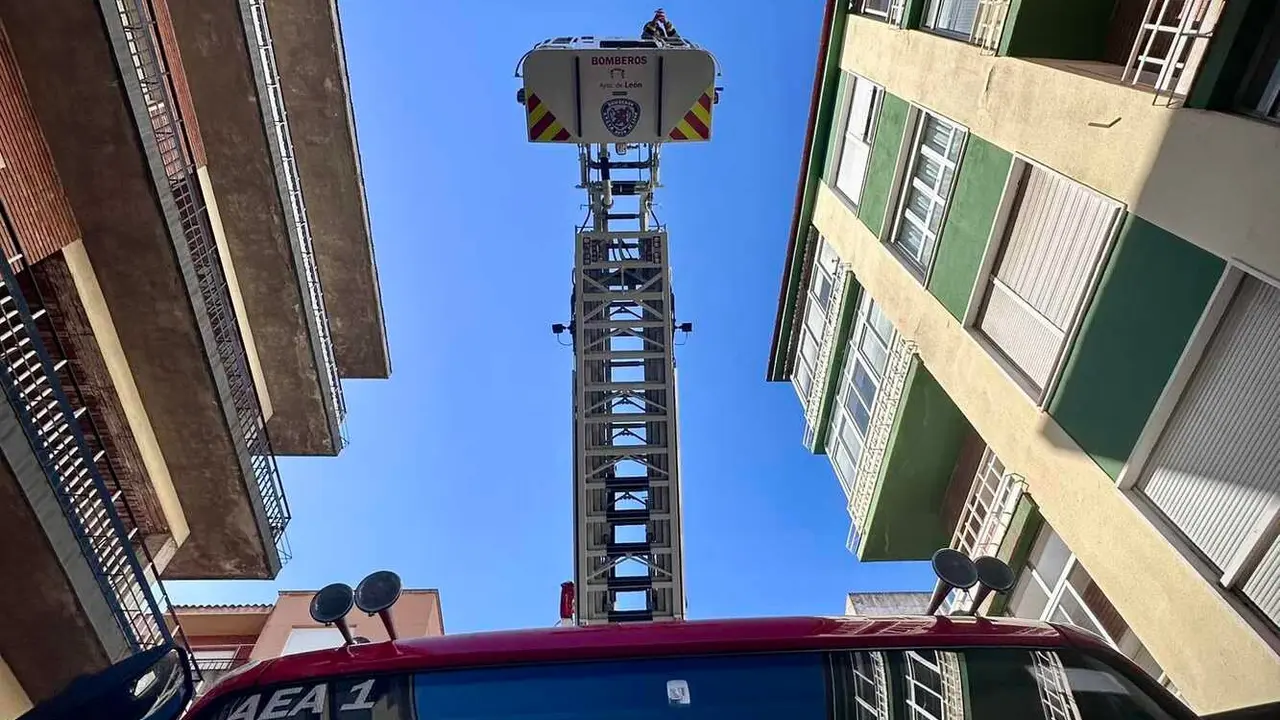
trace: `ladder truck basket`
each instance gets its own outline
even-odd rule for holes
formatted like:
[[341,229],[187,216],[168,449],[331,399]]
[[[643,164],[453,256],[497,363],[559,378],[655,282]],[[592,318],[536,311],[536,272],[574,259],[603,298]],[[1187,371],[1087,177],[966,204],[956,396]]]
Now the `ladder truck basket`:
[[539,44],[521,59],[523,85],[516,98],[525,107],[529,142],[592,144],[655,144],[671,142],[703,142],[711,139],[713,107],[717,100],[715,59],[710,52],[682,39],[664,41],[582,38],[556,38]]

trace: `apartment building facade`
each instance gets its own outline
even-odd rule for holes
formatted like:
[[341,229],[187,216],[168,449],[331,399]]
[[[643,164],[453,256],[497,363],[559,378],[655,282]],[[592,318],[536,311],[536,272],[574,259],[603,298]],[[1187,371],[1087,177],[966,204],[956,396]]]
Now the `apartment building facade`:
[[60,690],[70,680],[182,633],[171,621],[162,579],[274,578],[289,555],[284,532],[290,518],[276,455],[336,455],[344,444],[343,378],[388,378],[390,369],[339,23],[334,5],[276,0],[51,0],[0,2],[0,279],[0,483],[0,567],[23,592],[6,593],[2,607],[9,620],[0,638],[0,717],[11,717]]
[[1280,13],[1267,0],[1019,0],[859,0],[828,3],[768,377],[793,383],[805,410],[805,447],[828,456],[848,499],[850,550],[863,560],[923,559],[943,545],[1004,559],[1020,574],[1017,588],[987,611],[1074,623],[1105,637],[1201,711],[1226,709],[1280,698],[1280,444],[1277,437],[1280,329]]
[[[202,678],[198,692],[203,692],[223,675],[250,662],[308,651],[342,646],[344,640],[337,627],[318,624],[310,616],[309,605],[315,591],[281,591],[275,603],[256,605],[181,605],[175,607],[175,619],[181,624]],[[439,636],[445,634],[439,591],[434,589],[405,589],[390,612],[398,635],[402,639]],[[379,617],[370,617],[353,608],[345,620],[355,642],[382,642],[390,639]]]

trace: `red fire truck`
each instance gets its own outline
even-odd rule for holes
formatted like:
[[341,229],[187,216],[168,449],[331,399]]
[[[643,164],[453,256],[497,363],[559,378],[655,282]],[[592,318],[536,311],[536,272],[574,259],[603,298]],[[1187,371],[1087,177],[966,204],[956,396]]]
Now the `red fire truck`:
[[[343,620],[354,607],[382,618],[392,639],[396,637],[390,611],[399,593],[399,581],[392,573],[374,573],[385,581],[356,588],[335,583],[318,593],[312,603],[313,618],[336,624],[348,641],[343,646],[250,663],[222,677],[190,706],[194,686],[184,650],[162,648],[140,655],[81,682],[26,716],[32,720],[109,717],[115,720],[367,720],[529,720],[759,718],[798,720],[1192,720],[1197,716],[1148,675],[1100,639],[1076,628],[1037,622],[969,615],[877,617],[819,617],[626,623],[456,635],[361,644],[351,638]],[[931,610],[953,589],[992,590],[960,554],[948,568],[934,559],[940,576]],[[1210,715],[1218,720],[1280,719],[1280,703]]]

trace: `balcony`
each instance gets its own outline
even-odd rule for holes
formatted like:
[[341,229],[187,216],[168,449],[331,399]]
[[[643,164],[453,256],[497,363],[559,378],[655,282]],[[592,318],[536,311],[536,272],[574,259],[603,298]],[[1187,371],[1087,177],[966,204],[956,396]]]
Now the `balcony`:
[[894,333],[884,371],[869,417],[866,433],[851,471],[845,469],[842,454],[834,454],[836,471],[845,491],[851,522],[847,546],[851,552],[856,552],[861,537],[860,532],[866,525],[908,376],[915,361],[915,344]]
[[[169,643],[182,636],[155,570],[145,530],[129,503],[132,487],[122,483],[107,455],[111,440],[101,433],[78,385],[64,386],[71,367],[46,310],[23,295],[22,286],[33,282],[27,270],[21,283],[8,262],[0,264],[0,387],[7,401],[0,413],[0,451],[4,459],[0,473],[10,477],[3,485],[5,514],[0,559],[15,577],[22,578],[29,591],[10,593],[5,608],[11,631],[0,642],[0,653],[34,703],[52,696],[77,675],[98,670],[133,653]],[[1,212],[6,247],[15,245],[8,213]]]
[[[944,514],[948,522],[955,521],[950,547],[974,559],[987,556],[1008,558],[1009,552],[1005,544],[1025,489],[1025,480],[1019,475],[1008,471],[992,450],[974,433],[966,443],[957,463],[944,505]],[[970,590],[953,590],[943,603],[948,612],[973,610],[974,597]],[[976,451],[982,452],[975,469],[970,461]],[[954,500],[963,496],[963,502],[957,508]]]
[[1053,0],[1033,0],[1021,3],[1002,34],[999,49],[1001,54],[1035,60],[1070,72],[1148,89],[1169,103],[1187,98],[1224,6],[1223,0],[1122,0],[1070,3],[1060,3]]
[[194,123],[181,112],[180,71],[174,71],[162,45],[152,5],[145,0],[85,4],[76,0],[55,0],[39,3],[11,3],[0,7],[0,13],[35,114],[83,239],[62,252],[87,313],[116,332],[122,364],[131,376],[191,532],[162,571],[166,578],[270,578],[278,572],[288,511],[264,427],[263,411],[251,369],[254,355],[246,344],[235,306],[236,288],[229,259],[219,252],[209,212],[210,188],[196,166],[199,135]]
[[792,382],[804,406],[806,425],[804,444],[811,452],[822,452],[825,426],[830,416],[834,366],[842,353],[843,337],[847,330],[847,302],[853,293],[852,275],[840,260],[832,247],[816,234],[812,240],[816,245],[802,317]]
[[343,378],[387,378],[391,371],[379,284],[370,227],[340,21],[337,3],[300,3],[289,0],[265,0],[270,17],[270,33],[281,80],[280,89],[289,112],[298,169],[310,203],[308,207],[319,273],[325,289],[338,371]]
[[330,305],[322,283],[310,214],[319,211],[320,202],[306,200],[265,6],[261,1],[218,0],[211,2],[173,2],[166,5],[190,103],[198,122],[208,183],[215,192],[214,229],[238,279],[237,292],[260,367],[266,421],[276,453],[287,455],[333,455],[341,451],[345,409],[330,323]]
[[871,418],[866,439],[860,455],[849,510],[852,521],[847,547],[862,560],[926,560],[938,548],[947,544],[949,528],[943,516],[944,500],[962,445],[973,430],[961,412],[915,355],[915,344],[900,338],[895,341]]

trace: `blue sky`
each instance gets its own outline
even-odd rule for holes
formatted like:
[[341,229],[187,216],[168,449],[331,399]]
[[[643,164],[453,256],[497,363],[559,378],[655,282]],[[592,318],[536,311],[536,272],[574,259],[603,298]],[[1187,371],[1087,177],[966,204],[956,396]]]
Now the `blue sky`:
[[[584,215],[573,148],[528,145],[513,72],[518,58],[536,41],[563,34],[636,35],[657,2],[384,0],[374,3],[343,0],[340,5],[393,363],[392,380],[346,382],[351,444],[338,458],[281,460],[293,520],[288,532],[294,557],[274,582],[176,582],[166,585],[176,602],[270,602],[278,589],[314,589],[335,580],[353,584],[373,569],[394,569],[409,587],[439,587],[449,632],[551,625],[556,621],[559,583],[572,578],[571,351],[558,345],[549,324],[568,320],[573,227]],[[845,592],[929,588],[932,575],[923,564],[860,564],[843,548],[848,526],[842,493],[826,459],[803,450],[803,414],[792,387],[764,379],[811,87],[824,0],[662,0],[679,31],[715,51],[725,71],[713,142],[666,151],[658,211],[671,232],[674,281],[682,318],[697,330],[678,353],[688,601],[691,618],[841,613]]]

